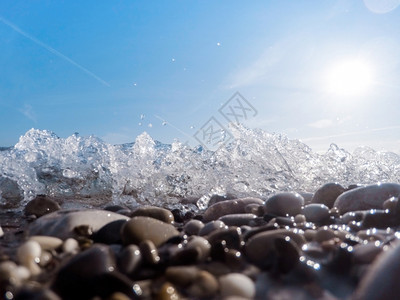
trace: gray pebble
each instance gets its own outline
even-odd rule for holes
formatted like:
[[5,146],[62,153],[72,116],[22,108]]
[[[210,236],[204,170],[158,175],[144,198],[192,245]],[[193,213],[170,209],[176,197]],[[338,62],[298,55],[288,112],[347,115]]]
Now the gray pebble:
[[289,192],[279,193],[267,199],[265,203],[265,213],[280,216],[284,216],[288,215],[290,216],[294,216],[301,213],[302,206],[304,205],[304,199],[300,194],[296,193]]

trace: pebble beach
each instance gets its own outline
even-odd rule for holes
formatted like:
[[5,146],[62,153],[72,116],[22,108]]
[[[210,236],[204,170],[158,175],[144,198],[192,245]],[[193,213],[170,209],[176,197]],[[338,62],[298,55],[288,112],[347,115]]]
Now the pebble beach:
[[279,192],[265,199],[250,197],[214,197],[205,210],[193,211],[146,205],[131,208],[120,205],[77,209],[64,208],[61,202],[41,194],[26,204],[24,210],[19,212],[2,212],[0,220],[0,285],[1,299],[232,299],[394,299],[400,292],[397,280],[400,270],[399,228],[400,222],[399,184],[391,183],[343,186],[336,183],[326,183],[311,193]]

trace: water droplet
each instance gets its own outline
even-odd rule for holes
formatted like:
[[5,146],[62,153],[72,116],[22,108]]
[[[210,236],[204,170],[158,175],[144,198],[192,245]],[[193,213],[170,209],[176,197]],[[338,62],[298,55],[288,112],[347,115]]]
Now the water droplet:
[[145,119],[145,115],[143,114],[141,114],[140,117],[141,120]]
[[150,128],[154,127],[153,126],[152,123],[149,123],[148,126]]
[[175,58],[172,58],[172,62],[175,62]]
[[192,125],[191,124],[190,129],[194,129],[195,127],[196,126]]
[[140,122],[137,124],[140,126],[142,126],[142,123]]
[[221,46],[221,43],[219,42],[217,42],[217,46]]
[[166,120],[165,122],[164,120],[162,123],[162,126],[166,126],[167,124]]
[[137,83],[135,82],[134,81],[133,86],[137,86]]

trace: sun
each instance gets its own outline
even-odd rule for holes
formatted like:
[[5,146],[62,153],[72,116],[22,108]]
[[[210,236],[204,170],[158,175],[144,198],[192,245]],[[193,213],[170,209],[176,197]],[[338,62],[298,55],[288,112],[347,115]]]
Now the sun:
[[356,59],[351,60],[342,61],[335,64],[328,70],[327,79],[328,87],[328,91],[331,93],[342,96],[360,96],[365,95],[368,91],[372,83],[372,71],[371,67],[368,62]]

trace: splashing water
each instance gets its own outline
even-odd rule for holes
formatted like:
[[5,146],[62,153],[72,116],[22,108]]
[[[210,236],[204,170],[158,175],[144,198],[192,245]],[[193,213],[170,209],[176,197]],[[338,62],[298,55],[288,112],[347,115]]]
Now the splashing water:
[[333,144],[324,155],[316,154],[305,144],[297,140],[289,140],[285,135],[271,134],[259,129],[251,130],[238,125],[229,127],[235,140],[214,152],[205,150],[201,146],[191,148],[178,142],[163,144],[152,139],[146,132],[137,137],[134,143],[119,145],[110,145],[95,137],[81,137],[75,134],[67,138],[59,138],[53,132],[30,129],[13,148],[0,149],[0,205],[13,208],[21,207],[29,200],[39,194],[45,194],[66,199],[100,199],[102,203],[122,203],[128,205],[146,204],[161,205],[179,203],[185,198],[198,199],[197,206],[201,209],[206,207],[210,198],[215,194],[224,195],[228,193],[238,196],[253,196],[264,198],[277,191],[313,191],[325,182],[338,182],[346,185],[354,183],[399,182],[400,174],[400,155],[388,152],[378,152],[366,147],[359,147],[351,154]]

